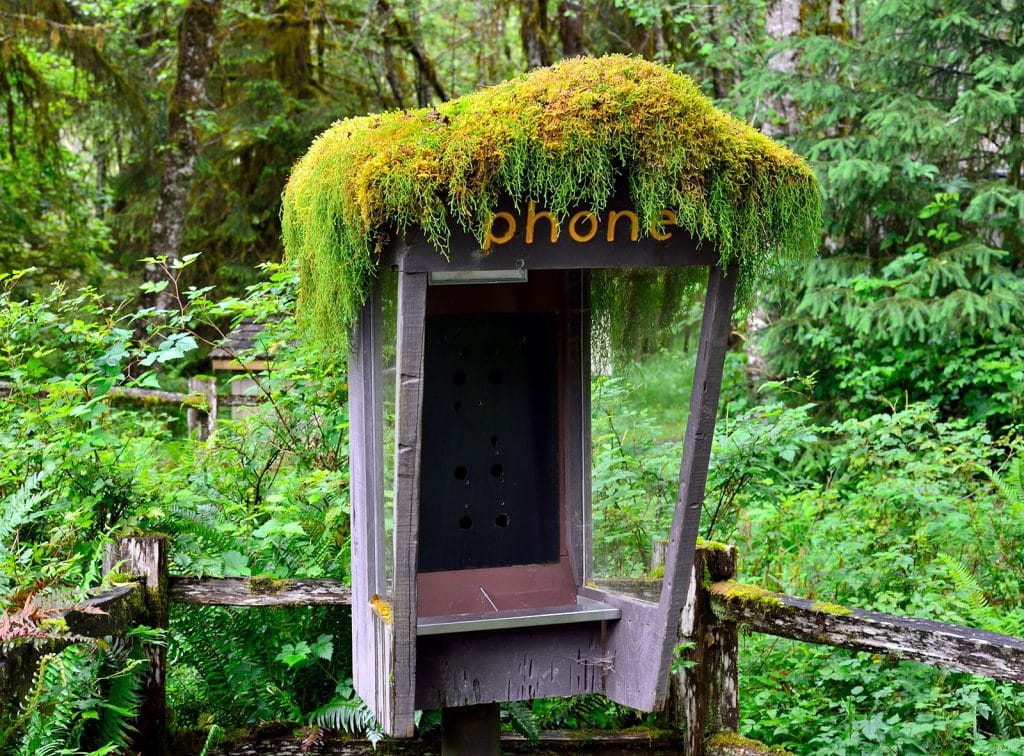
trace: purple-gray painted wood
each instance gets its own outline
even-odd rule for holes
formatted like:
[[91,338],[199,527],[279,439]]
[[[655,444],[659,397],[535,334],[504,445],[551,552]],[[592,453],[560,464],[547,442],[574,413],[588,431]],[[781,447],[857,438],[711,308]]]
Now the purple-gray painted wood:
[[616,660],[609,658],[602,642],[602,622],[578,624],[420,637],[417,659],[417,707],[424,709],[543,698],[601,692],[604,672]]
[[583,586],[585,578],[585,501],[588,481],[584,473],[585,449],[589,449],[590,417],[584,410],[589,408],[589,363],[583,364],[583,335],[584,323],[589,329],[589,321],[582,311],[586,273],[581,271],[569,271],[567,275],[564,305],[567,309],[564,328],[561,371],[564,371],[562,404],[565,429],[561,433],[560,444],[564,450],[562,478],[567,517],[566,538],[570,561],[577,586]]
[[946,669],[982,675],[995,679],[1024,684],[1024,639],[928,620],[902,617],[856,609],[831,608],[813,600],[763,592],[752,598],[734,590],[736,586],[731,583],[715,583],[711,589],[712,604],[719,617],[747,625],[754,631],[792,639],[909,659]]
[[659,624],[664,630],[658,657],[652,660],[652,669],[656,671],[654,709],[662,709],[668,694],[668,675],[677,638],[680,615],[688,593],[701,514],[721,386],[722,375],[739,270],[733,265],[727,272],[716,266],[710,271],[688,419],[679,479],[680,485],[666,557],[665,575],[659,604],[662,620]]
[[580,403],[581,422],[579,443],[581,448],[582,524],[582,539],[584,552],[582,556],[583,578],[579,585],[583,586],[593,573],[592,554],[593,523],[592,512],[592,412],[591,399],[592,363],[591,340],[592,327],[591,314],[591,272],[581,271],[580,312],[580,380],[581,384]]
[[[610,628],[608,649],[619,661],[608,673],[605,694],[616,702],[646,711],[661,710],[667,700],[669,672],[681,614],[688,592],[703,498],[737,276],[737,271],[712,268],[710,272],[686,432],[680,474],[680,488],[666,556],[665,573],[658,605],[653,611],[634,601],[622,608],[623,618]],[[587,594],[616,606],[614,595],[593,589]]]
[[462,271],[571,269],[667,268],[701,266],[708,267],[717,264],[718,256],[711,243],[701,244],[676,227],[670,240],[660,241],[645,236],[636,242],[607,242],[602,235],[587,243],[574,242],[565,232],[554,245],[545,240],[528,246],[517,238],[504,245],[493,247],[487,255],[474,238],[457,229],[452,229],[449,256],[443,256],[414,230],[384,250],[381,263],[409,272]]
[[371,603],[375,596],[382,597],[385,593],[385,507],[382,451],[384,442],[383,413],[382,324],[381,297],[379,283],[373,289],[362,309],[353,332],[349,358],[349,404],[350,458],[353,679],[355,690],[371,709],[380,722],[386,724],[392,721],[393,694],[391,684],[393,664],[393,642],[389,625],[380,622]]
[[394,637],[393,706],[391,722],[385,723],[386,733],[398,737],[412,736],[414,727],[415,697],[419,502],[424,353],[424,341],[427,274],[400,271],[398,282],[398,324],[396,364],[396,419],[394,541],[394,581],[391,629]]

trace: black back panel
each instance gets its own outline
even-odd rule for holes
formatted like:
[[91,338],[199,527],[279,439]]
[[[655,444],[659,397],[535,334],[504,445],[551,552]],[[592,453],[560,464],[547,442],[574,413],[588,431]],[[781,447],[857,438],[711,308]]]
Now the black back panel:
[[558,450],[556,319],[553,314],[492,314],[488,315],[429,316],[426,321],[421,476],[419,570],[423,572],[557,562],[559,557]]

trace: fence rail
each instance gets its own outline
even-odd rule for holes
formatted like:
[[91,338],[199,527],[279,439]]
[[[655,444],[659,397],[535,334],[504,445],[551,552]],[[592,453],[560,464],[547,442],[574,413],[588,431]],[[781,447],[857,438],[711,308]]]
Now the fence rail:
[[[881,654],[1013,682],[1024,683],[1024,639],[930,620],[899,617],[778,594],[735,582],[736,549],[713,545],[698,547],[694,574],[711,579],[704,585],[696,578],[682,618],[682,638],[692,641],[686,655],[692,665],[673,674],[668,720],[682,731],[685,753],[756,753],[756,744],[741,738],[721,737],[738,729],[738,628],[741,623],[754,631],[807,642]],[[305,580],[175,577],[167,576],[167,543],[164,537],[125,538],[109,546],[104,561],[105,573],[115,568],[138,576],[138,582],[116,588],[86,603],[88,607],[103,609],[103,614],[70,610],[64,616],[71,635],[97,637],[122,634],[139,623],[166,628],[170,603],[250,607],[277,606],[350,605],[351,591],[334,579]],[[149,663],[145,707],[140,716],[139,737],[146,753],[161,753],[152,744],[162,742],[166,711],[166,651],[161,645],[145,648]],[[0,650],[0,693],[12,698],[30,682],[39,657],[68,643],[61,640],[41,648],[28,644]],[[646,587],[639,582],[634,586],[641,595]]]
[[[266,400],[261,394],[236,394],[218,395],[216,378],[193,377],[189,379],[189,389],[188,393],[133,387],[111,387],[101,394],[111,402],[141,405],[145,407],[161,406],[186,410],[188,435],[196,434],[199,440],[207,440],[215,432],[219,407],[256,407]],[[0,380],[0,396],[9,396],[17,390],[16,384]],[[100,394],[95,388],[83,387],[82,392],[91,398]],[[32,392],[37,396],[46,396],[50,392],[45,388]]]

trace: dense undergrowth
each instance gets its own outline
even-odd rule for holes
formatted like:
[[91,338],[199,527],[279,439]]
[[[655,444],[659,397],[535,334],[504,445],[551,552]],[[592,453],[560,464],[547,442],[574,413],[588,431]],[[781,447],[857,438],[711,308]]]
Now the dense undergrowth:
[[[160,347],[129,347],[127,321],[97,297],[56,291],[21,303],[5,289],[1,379],[12,384],[2,406],[0,555],[4,617],[25,607],[77,600],[98,583],[102,543],[116,535],[155,530],[172,535],[172,570],[181,574],[346,577],[348,566],[347,470],[344,372],[294,339],[292,275],[274,270],[247,298],[213,304],[202,291],[184,292],[181,312],[165,325]],[[701,535],[739,545],[742,579],[794,595],[1024,635],[1021,581],[1024,576],[1024,505],[1018,435],[983,412],[977,417],[946,417],[941,402],[913,402],[830,417],[814,399],[814,377],[746,387],[741,354],[730,354]],[[1023,744],[1024,692],[1019,687],[875,657],[749,636],[740,650],[744,733],[803,752],[1015,752]],[[269,721],[291,722],[313,739],[319,726],[374,731],[375,725],[352,691],[347,610],[194,609],[176,607],[169,632],[171,725],[175,732],[219,734]],[[605,574],[650,575],[653,550],[669,529],[679,462],[681,413],[661,411],[685,396],[691,355],[666,352],[594,382],[595,564]],[[142,368],[164,364],[164,385],[204,339],[197,325],[222,316],[259,316],[270,322],[265,344],[276,356],[258,388],[269,401],[242,420],[223,420],[213,441],[198,443],[183,437],[179,414],[124,408],[105,393],[130,362]],[[16,753],[34,752],[44,730],[80,753],[108,744],[98,724],[125,733],[141,663],[136,653],[86,646],[47,660],[30,702],[2,714],[3,747]],[[625,726],[645,720],[594,697],[508,707],[507,724],[528,733],[542,726]],[[55,704],[69,696],[91,703],[71,709]],[[137,384],[154,384],[154,374],[141,371]],[[437,724],[428,713],[420,726]]]

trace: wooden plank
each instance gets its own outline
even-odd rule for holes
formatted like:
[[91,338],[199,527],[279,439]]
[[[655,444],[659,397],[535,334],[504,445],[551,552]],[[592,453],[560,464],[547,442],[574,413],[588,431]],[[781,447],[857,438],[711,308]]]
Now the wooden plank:
[[594,622],[578,625],[548,626],[420,637],[417,658],[417,708],[427,709],[554,697],[601,692],[606,669],[616,661],[609,657],[602,641],[602,622]]
[[265,395],[261,394],[229,394],[218,398],[218,402],[220,406],[229,407],[249,407],[258,406],[266,401]]
[[394,638],[394,667],[391,674],[394,708],[389,722],[384,723],[386,732],[397,737],[410,737],[414,732],[415,699],[418,540],[424,347],[427,277],[426,273],[408,273],[403,270],[399,273],[398,296],[398,332],[396,356],[396,420],[394,538],[394,582],[391,626]]
[[716,267],[710,271],[688,419],[679,478],[680,486],[666,556],[666,567],[659,608],[662,613],[665,632],[657,659],[651,659],[651,668],[657,673],[654,709],[660,709],[667,698],[668,672],[674,652],[681,612],[689,590],[715,424],[737,280],[739,276],[737,266],[732,266],[726,271]]
[[585,584],[593,574],[593,555],[592,551],[593,529],[592,490],[592,409],[591,399],[592,371],[592,347],[591,340],[592,330],[591,275],[590,271],[582,271],[580,283],[580,363],[579,367],[581,378],[580,411],[581,423],[579,440],[581,451],[580,461],[582,476],[580,483],[582,490],[581,508],[583,553],[582,558],[583,580],[580,584]]
[[[516,733],[504,732],[501,736],[501,753],[514,754],[591,754],[595,756],[625,756],[635,754],[660,754],[675,756],[680,753],[678,733],[668,730],[658,730],[645,727],[639,731],[596,731],[590,730],[542,731],[535,743]],[[330,731],[322,732],[323,742],[313,752],[341,756],[364,756],[368,754],[383,756],[439,756],[442,752],[441,741],[436,729],[426,736],[405,740],[386,740],[372,745],[368,740]],[[248,732],[234,740],[218,745],[217,752],[227,756],[251,756],[255,754],[274,754],[278,756],[303,756],[308,750],[304,750],[302,738],[295,737],[292,727],[264,725],[256,732]]]
[[606,695],[616,702],[647,711],[663,709],[667,699],[669,671],[676,644],[680,617],[689,590],[711,446],[738,271],[731,267],[728,272],[712,267],[708,284],[680,472],[680,487],[666,555],[665,573],[657,611],[654,615],[639,613],[628,622],[625,609],[621,621],[610,630],[609,642],[612,652],[629,663],[618,663],[608,675]]
[[[161,404],[200,408],[206,407],[204,396],[199,394],[185,393],[129,387],[114,387],[110,388],[101,395],[105,400],[113,402],[136,403],[144,406]],[[16,385],[9,382],[0,381],[0,396],[13,394]],[[91,398],[96,397],[98,392],[93,387],[85,387],[80,390],[87,396]],[[46,396],[50,392],[46,389],[41,389],[32,393],[37,396]]]
[[241,606],[288,606],[351,605],[353,591],[339,580],[329,579],[308,580],[304,579],[272,580],[261,578],[200,578],[171,576],[169,580],[169,596],[171,601],[195,605]]
[[981,675],[995,679],[1024,684],[1024,639],[930,620],[903,617],[831,605],[806,599],[771,593],[752,586],[719,582],[710,587],[715,613],[728,620],[745,624],[755,631],[791,639],[886,655],[895,658],[913,660],[945,669]]
[[353,673],[354,687],[382,723],[391,721],[392,701],[390,680],[393,664],[393,648],[391,626],[381,620],[372,603],[386,601],[385,510],[383,457],[384,439],[383,403],[384,378],[382,364],[383,348],[381,290],[377,281],[362,309],[354,330],[349,355],[349,433],[351,516],[351,554]]
[[587,269],[709,267],[718,264],[718,255],[710,243],[701,244],[680,229],[674,229],[672,239],[661,242],[647,236],[635,242],[626,241],[608,242],[601,233],[588,243],[582,244],[571,240],[568,234],[561,234],[557,243],[526,245],[517,239],[507,244],[493,247],[486,254],[474,238],[457,229],[453,229],[448,258],[444,257],[416,231],[385,249],[382,256],[382,264],[398,267],[407,272],[456,271]]

